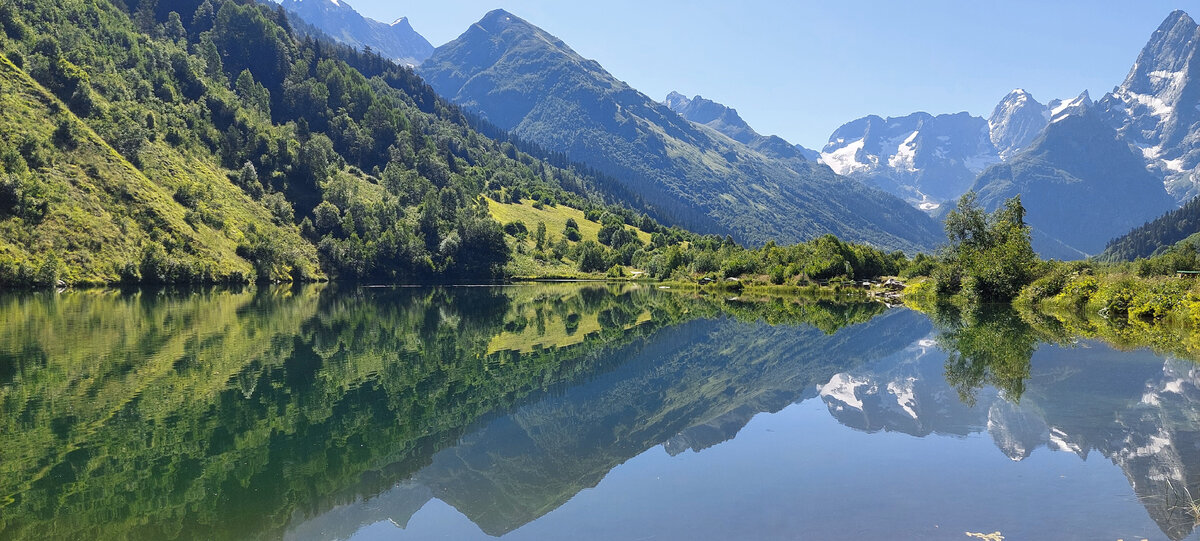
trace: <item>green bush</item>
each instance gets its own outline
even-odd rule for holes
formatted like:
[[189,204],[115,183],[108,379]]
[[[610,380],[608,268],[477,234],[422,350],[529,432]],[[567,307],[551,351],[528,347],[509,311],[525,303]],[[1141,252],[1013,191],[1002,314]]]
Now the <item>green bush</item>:
[[1081,275],[1070,280],[1062,289],[1058,296],[1063,299],[1069,300],[1078,305],[1088,302],[1099,290],[1099,283],[1096,277],[1091,275]]
[[1074,280],[1082,275],[1086,275],[1092,272],[1091,264],[1084,262],[1067,263],[1057,262],[1047,263],[1048,268],[1040,277],[1021,291],[1020,297],[1026,302],[1034,303],[1057,296]]
[[510,222],[504,225],[504,230],[506,234],[523,240],[528,234],[528,229],[525,223],[518,220],[519,221]]
[[583,272],[600,272],[606,270],[603,250],[600,245],[590,240],[582,243],[578,246],[576,258],[578,263],[578,269]]
[[582,237],[578,227],[578,223],[572,218],[567,218],[563,232],[563,236],[568,240],[574,242],[581,241]]
[[922,253],[914,257],[912,261],[900,272],[900,277],[907,279],[923,276],[931,276],[937,266],[937,259]]
[[756,273],[758,262],[749,252],[739,252],[726,259],[722,265],[722,274],[726,277],[736,277]]
[[770,272],[770,280],[772,284],[779,285],[783,284],[786,278],[785,275],[785,267],[781,265],[775,265]]
[[956,265],[948,263],[939,265],[935,268],[931,274],[936,284],[936,291],[938,295],[953,295],[958,293],[962,290],[963,276],[963,269]]

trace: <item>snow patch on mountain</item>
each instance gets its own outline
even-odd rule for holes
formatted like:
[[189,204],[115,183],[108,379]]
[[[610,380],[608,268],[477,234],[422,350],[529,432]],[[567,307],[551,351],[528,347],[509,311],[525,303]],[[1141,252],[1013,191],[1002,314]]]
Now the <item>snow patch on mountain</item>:
[[888,163],[890,168],[904,170],[911,172],[917,172],[915,164],[916,152],[916,145],[914,141],[919,133],[918,131],[914,131],[899,144],[895,153],[889,158]]
[[1071,100],[1066,101],[1060,100],[1055,100],[1051,102],[1050,123],[1053,124],[1061,121],[1070,116],[1081,112],[1091,107],[1093,103],[1087,91],[1086,90],[1077,97]]
[[839,173],[877,186],[905,199],[911,204],[924,210],[937,209],[943,201],[956,198],[968,189],[976,176],[987,167],[1000,161],[1000,157],[990,139],[988,121],[965,113],[934,115],[922,112],[900,117],[867,116],[843,125],[831,136],[820,156],[821,161]]
[[899,407],[913,419],[918,419],[919,416],[916,410],[916,399],[914,389],[916,378],[910,376],[896,381],[890,381],[886,387],[889,393],[894,396]]
[[830,167],[839,174],[844,175],[851,175],[858,172],[870,170],[874,165],[869,162],[862,162],[858,160],[858,154],[863,148],[865,144],[865,139],[859,139],[834,150],[831,152],[823,152],[820,154],[822,162]]

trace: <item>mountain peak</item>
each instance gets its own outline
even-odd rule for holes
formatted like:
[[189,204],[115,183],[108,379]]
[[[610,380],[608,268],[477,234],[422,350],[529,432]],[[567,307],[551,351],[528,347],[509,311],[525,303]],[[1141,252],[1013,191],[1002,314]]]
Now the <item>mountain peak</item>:
[[678,92],[672,91],[662,103],[681,117],[693,123],[704,125],[771,158],[800,161],[815,161],[819,153],[788,142],[777,136],[764,136],[755,131],[733,108],[697,95],[690,99]]
[[486,13],[482,20],[486,20],[493,19],[499,17],[515,17],[513,14],[501,8],[496,8]]
[[736,110],[698,95],[690,99],[677,92],[671,92],[663,103],[673,111],[689,121],[708,126],[743,144],[748,144],[755,139],[760,137],[738,114]]
[[1172,86],[1178,86],[1186,82],[1187,75],[1200,42],[1200,27],[1185,11],[1178,10],[1171,13],[1153,34],[1136,61],[1119,91],[1146,94],[1158,94]]
[[1060,100],[1055,100],[1050,103],[1051,112],[1050,115],[1050,123],[1056,123],[1071,115],[1080,113],[1091,108],[1093,104],[1088,91],[1084,90],[1080,95],[1073,99],[1068,101]]
[[1024,89],[1019,88],[1011,91],[999,102],[992,112],[991,119],[994,120],[998,117],[1010,114],[1017,109],[1028,107],[1032,107],[1039,108],[1044,106],[1035,99],[1033,95]]
[[1186,27],[1195,27],[1197,24],[1184,10],[1178,9],[1171,12],[1160,26],[1158,31],[1166,31],[1177,26],[1182,25]]
[[539,27],[503,9],[494,9],[486,14],[458,38],[450,43],[471,50],[487,50],[497,54],[502,54],[506,51],[522,55],[529,54],[547,54],[580,63],[591,62],[574,51],[558,38]]
[[486,29],[495,31],[515,22],[528,25],[528,23],[522,19],[503,9],[495,9],[486,13],[480,21],[476,24]]
[[353,8],[343,0],[290,0],[290,3],[303,5],[307,8],[316,7],[320,9],[325,9],[348,10],[353,11]]
[[663,102],[667,107],[677,112],[686,107],[690,104],[691,100],[684,95],[676,91],[671,91],[666,97]]
[[1200,27],[1185,11],[1177,10],[1171,13],[1151,36],[1122,84],[1100,100],[1097,110],[1108,125],[1118,130],[1119,134],[1140,149],[1153,170],[1162,174],[1172,193],[1181,202],[1200,193],[1200,164],[1193,153],[1197,131],[1195,127],[1200,120]]
[[1029,146],[1050,120],[1050,108],[1040,103],[1026,90],[1018,88],[1006,95],[994,109],[988,120],[989,128],[989,137],[998,150],[1001,158],[1006,159]]
[[1014,102],[1033,99],[1032,94],[1021,88],[1017,88],[1008,93],[1001,101],[1001,103]]

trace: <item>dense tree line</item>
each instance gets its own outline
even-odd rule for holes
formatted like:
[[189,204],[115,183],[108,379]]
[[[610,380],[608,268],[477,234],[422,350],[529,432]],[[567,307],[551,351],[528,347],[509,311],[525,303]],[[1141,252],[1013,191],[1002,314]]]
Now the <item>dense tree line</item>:
[[1147,258],[1182,241],[1188,237],[1200,232],[1200,198],[1194,198],[1181,207],[1130,231],[1126,234],[1109,242],[1100,259],[1107,261],[1130,261],[1140,258]]

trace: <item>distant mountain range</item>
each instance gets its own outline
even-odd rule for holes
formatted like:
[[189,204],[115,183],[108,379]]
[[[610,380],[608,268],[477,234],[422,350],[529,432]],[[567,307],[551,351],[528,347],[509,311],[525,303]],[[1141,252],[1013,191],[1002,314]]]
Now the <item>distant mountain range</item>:
[[[434,55],[419,67],[418,73],[441,94],[517,136],[590,165],[625,182],[661,212],[660,218],[702,232],[725,234],[756,245],[772,240],[785,243],[809,239],[826,233],[887,248],[908,250],[933,248],[943,238],[940,226],[897,198],[835,174],[829,168],[804,159],[781,141],[758,136],[730,111],[721,111],[719,106],[695,107],[697,114],[708,108],[718,113],[705,118],[721,129],[699,126],[612,76],[594,61],[583,58],[556,37],[501,9],[490,13],[455,40],[436,49]],[[722,132],[750,142],[749,146]]]
[[[881,187],[909,199],[927,183],[970,187],[961,183],[962,173],[954,169],[955,164],[975,164],[976,173],[983,171],[979,164],[1011,159],[1030,146],[1050,122],[1052,109],[1064,103],[1057,99],[1044,106],[1023,89],[1018,89],[1003,98],[986,121],[990,145],[980,140],[975,129],[984,119],[965,115],[938,115],[932,118],[957,117],[957,124],[943,121],[938,127],[923,125],[932,116],[923,112],[897,118],[864,117],[846,124],[834,132],[822,153],[822,160],[842,174],[876,181]],[[1153,172],[1162,177],[1178,202],[1199,194],[1197,170],[1200,165],[1200,129],[1192,128],[1200,118],[1200,83],[1194,82],[1200,74],[1200,62],[1195,59],[1200,48],[1200,28],[1184,11],[1172,12],[1150,39],[1123,84],[1096,102],[1097,115],[1124,139],[1138,148]],[[918,139],[936,139],[941,145],[916,144]],[[951,190],[951,199],[962,193]],[[915,132],[911,144],[903,144]]]
[[884,118],[872,115],[848,123],[836,130],[821,153],[821,160],[839,173],[860,179],[901,197],[925,210],[935,209],[941,202],[955,198],[967,190],[978,174],[988,166],[1001,160],[990,138],[989,124],[984,119],[964,113],[934,116],[926,113],[915,113],[904,117]]
[[1200,74],[1200,62],[1195,60],[1200,43],[1200,28],[1185,12],[1175,11],[1156,29],[1124,83],[1094,103],[1086,93],[1072,100],[1053,100],[1044,106],[1025,90],[1014,90],[997,105],[988,120],[963,114],[933,116],[922,112],[899,118],[864,117],[838,128],[822,152],[821,160],[838,172],[877,186],[941,217],[947,211],[940,203],[953,200],[970,188],[980,194],[980,200],[990,211],[1018,193],[1026,206],[1036,248],[1043,257],[1075,259],[1099,253],[1110,240],[1174,208],[1200,192],[1200,84],[1194,82]]
[[361,49],[368,48],[402,65],[416,66],[429,57],[435,49],[427,40],[412,28],[407,18],[402,17],[389,24],[364,17],[343,0],[277,0],[289,12],[306,23],[315,27],[339,42]]

